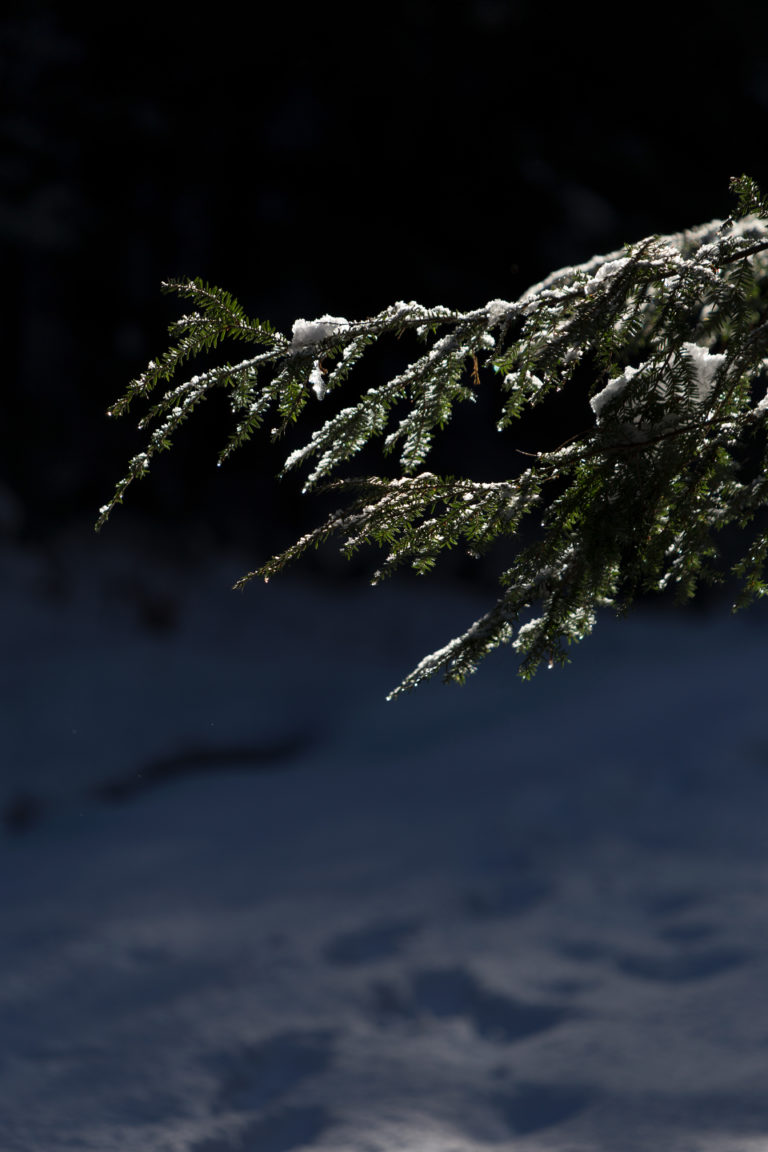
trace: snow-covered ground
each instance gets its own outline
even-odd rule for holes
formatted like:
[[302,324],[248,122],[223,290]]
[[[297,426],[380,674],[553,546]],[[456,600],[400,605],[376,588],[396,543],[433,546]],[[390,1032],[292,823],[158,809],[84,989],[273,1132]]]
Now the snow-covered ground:
[[738,616],[640,611],[625,622],[605,618],[568,668],[519,682],[511,652],[496,653],[463,689],[431,685],[390,704],[383,698],[418,659],[472,622],[486,600],[424,580],[416,588],[312,585],[292,577],[235,594],[229,586],[249,565],[243,556],[175,566],[158,552],[129,551],[107,533],[97,541],[64,540],[36,552],[8,546],[0,554],[2,601],[0,832],[0,1149],[4,1152],[512,1152],[763,1152],[768,1146],[768,728],[765,688],[768,618],[759,608]]

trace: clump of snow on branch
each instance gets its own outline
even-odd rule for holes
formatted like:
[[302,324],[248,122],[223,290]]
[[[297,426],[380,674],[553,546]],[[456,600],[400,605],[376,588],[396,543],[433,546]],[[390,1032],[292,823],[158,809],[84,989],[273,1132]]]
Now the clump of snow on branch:
[[595,290],[604,280],[609,279],[615,276],[630,263],[629,257],[621,257],[614,260],[610,260],[602,264],[594,276],[587,280],[584,286],[584,291],[589,293]]
[[[726,354],[713,354],[704,346],[691,342],[684,342],[681,349],[689,358],[695,368],[695,390],[693,398],[698,404],[704,404],[712,395],[717,372],[726,361]],[[590,399],[590,404],[598,422],[600,422],[608,408],[622,400],[629,385],[647,369],[650,362],[646,362],[637,368],[628,365],[619,376],[610,379],[603,389]],[[656,392],[663,399],[668,399],[669,389],[667,382],[662,380],[656,385]],[[639,417],[635,417],[635,423],[639,422]]]
[[686,342],[681,346],[693,363],[696,370],[696,398],[699,403],[705,403],[710,397],[714,387],[715,374],[726,361],[726,354],[711,354],[707,348],[695,343]]
[[292,325],[292,336],[289,348],[291,352],[297,351],[327,339],[335,334],[340,328],[349,326],[349,321],[343,317],[336,317],[327,314],[317,319],[309,321],[302,319],[297,319]]
[[314,365],[309,377],[309,383],[312,385],[313,391],[318,400],[322,400],[325,396],[327,391],[327,383],[320,363],[318,360]]
[[621,375],[610,380],[602,390],[590,399],[590,404],[597,420],[600,420],[607,406],[621,398],[627,386],[638,373],[639,369],[628,366]]

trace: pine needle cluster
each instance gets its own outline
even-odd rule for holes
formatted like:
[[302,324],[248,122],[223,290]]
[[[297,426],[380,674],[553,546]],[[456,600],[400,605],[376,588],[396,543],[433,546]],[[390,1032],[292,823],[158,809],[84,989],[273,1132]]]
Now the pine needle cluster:
[[[321,486],[340,493],[347,502],[323,523],[239,581],[270,577],[310,548],[336,535],[346,556],[371,543],[385,552],[374,583],[404,564],[426,574],[445,550],[461,547],[476,555],[502,536],[516,539],[513,563],[500,574],[500,594],[488,612],[443,648],[422,660],[392,695],[433,676],[460,682],[499,644],[510,643],[521,657],[520,674],[529,677],[540,665],[565,663],[568,646],[591,632],[600,605],[624,611],[639,594],[674,586],[683,601],[694,594],[700,582],[724,579],[716,537],[727,525],[750,526],[744,554],[732,567],[742,586],[735,607],[768,592],[765,576],[768,535],[753,528],[756,515],[768,504],[768,372],[768,200],[750,178],[732,180],[737,207],[729,218],[673,235],[656,236],[554,273],[513,301],[495,300],[468,312],[401,301],[362,321],[330,316],[296,321],[290,337],[247,315],[228,293],[197,280],[170,281],[163,287],[190,302],[193,310],[171,325],[172,346],[134,381],[109,414],[122,415],[135,401],[150,403],[138,426],[150,434],[98,518],[99,528],[195,409],[214,388],[227,391],[235,426],[218,462],[245,443],[270,418],[272,439],[278,439],[311,407],[314,413],[331,406],[358,363],[379,340],[415,333],[425,349],[393,377],[338,406],[285,461],[283,472],[306,469],[305,491]],[[494,483],[437,474],[422,469],[434,439],[460,403],[473,402],[481,388],[499,387],[498,431],[513,430],[524,413],[569,386],[585,388],[585,427],[562,445],[526,455],[523,467]],[[396,475],[333,480],[334,472],[376,439]],[[250,345],[250,355],[176,380],[187,361],[210,352],[226,339]]]

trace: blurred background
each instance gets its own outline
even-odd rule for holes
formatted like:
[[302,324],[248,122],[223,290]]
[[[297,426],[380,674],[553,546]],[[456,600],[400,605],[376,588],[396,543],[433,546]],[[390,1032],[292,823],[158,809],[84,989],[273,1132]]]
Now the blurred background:
[[[297,316],[370,314],[398,298],[472,308],[494,297],[512,297],[553,269],[654,233],[688,227],[730,211],[729,177],[742,172],[767,180],[764,127],[768,106],[767,9],[758,3],[651,5],[613,23],[591,5],[550,6],[528,0],[404,0],[356,7],[286,2],[242,9],[140,4],[89,8],[43,0],[4,4],[0,25],[0,230],[4,385],[0,399],[0,516],[5,537],[36,542],[72,523],[89,526],[141,440],[131,420],[109,422],[105,409],[165,345],[167,324],[179,314],[178,301],[160,296],[161,279],[189,274],[222,285],[239,298],[247,310],[286,331]],[[108,532],[132,522],[195,535],[203,549],[235,544],[262,558],[310,520],[298,497],[300,480],[273,481],[283,456],[260,440],[217,471],[215,458],[226,434],[226,414],[213,403],[134,491]],[[496,396],[449,432],[444,452],[452,470],[503,474],[510,445],[492,434]]]

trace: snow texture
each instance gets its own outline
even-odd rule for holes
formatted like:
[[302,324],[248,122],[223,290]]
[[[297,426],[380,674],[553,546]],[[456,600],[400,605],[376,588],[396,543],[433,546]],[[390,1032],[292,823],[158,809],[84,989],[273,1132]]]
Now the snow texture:
[[316,362],[310,374],[309,381],[312,386],[313,392],[318,400],[324,399],[327,391],[327,383],[320,362]]
[[516,305],[508,301],[500,299],[493,299],[486,304],[489,326],[494,326],[506,320],[516,309]]
[[605,280],[615,276],[630,263],[629,257],[621,257],[621,258],[610,260],[600,266],[595,275],[586,282],[583,287],[586,294],[594,291],[597,286]]
[[596,418],[600,420],[607,405],[614,401],[619,400],[627,386],[638,373],[639,369],[628,366],[620,376],[611,379],[601,391],[591,398],[590,403]]
[[349,321],[343,317],[337,317],[325,315],[315,320],[309,321],[302,319],[297,319],[292,325],[292,337],[289,347],[289,351],[297,351],[333,336],[340,327],[349,325]]
[[561,1152],[763,1152],[768,1131],[765,1073],[768,1030],[768,745],[763,684],[768,621],[765,612],[667,615],[641,608],[629,621],[603,619],[570,668],[520,683],[509,649],[493,654],[463,689],[431,685],[388,705],[383,696],[419,657],[480,614],[484,599],[437,584],[311,587],[288,579],[235,595],[228,588],[253,558],[223,557],[204,567],[115,534],[94,540],[67,539],[1,550],[3,657],[0,871],[0,1148],[7,1152]]
[[[710,397],[713,390],[716,373],[726,361],[725,354],[712,354],[703,346],[690,342],[685,342],[682,346],[684,352],[692,361],[695,371],[695,400],[703,405]],[[627,367],[618,377],[612,378],[602,390],[590,399],[590,404],[597,420],[601,419],[606,406],[620,399],[631,381],[643,370],[644,364],[637,368]],[[662,385],[662,394],[666,396],[666,387]]]
[[723,354],[712,354],[703,346],[690,342],[685,342],[682,347],[693,363],[696,371],[696,398],[701,404],[708,400],[712,392],[716,373],[725,362],[727,357]]

